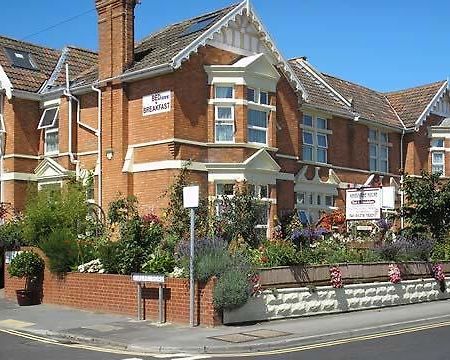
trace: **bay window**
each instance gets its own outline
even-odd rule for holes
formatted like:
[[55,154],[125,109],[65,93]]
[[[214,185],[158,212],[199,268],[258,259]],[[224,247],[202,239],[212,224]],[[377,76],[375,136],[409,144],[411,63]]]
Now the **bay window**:
[[221,142],[230,143],[234,142],[234,106],[215,106],[215,142]]
[[268,112],[264,111],[252,109],[248,109],[248,120],[247,118],[248,125],[248,142],[253,143],[263,144],[267,144],[268,117]]
[[215,98],[218,99],[230,99],[234,98],[233,90],[233,86],[220,85],[216,85],[215,88]]

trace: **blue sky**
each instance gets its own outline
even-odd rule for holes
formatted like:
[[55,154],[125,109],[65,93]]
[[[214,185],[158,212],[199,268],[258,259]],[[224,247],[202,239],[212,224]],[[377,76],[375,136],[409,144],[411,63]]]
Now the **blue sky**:
[[[372,0],[252,0],[257,12],[285,57],[307,56],[311,63],[321,71],[379,90],[395,90],[427,83],[447,78],[450,74],[450,29],[448,18],[450,11],[450,0]],[[74,16],[94,8],[94,0],[40,0],[13,1],[2,7],[0,34],[20,39]],[[142,0],[136,11],[136,38],[139,39],[168,24],[201,14],[237,2],[226,0],[174,0],[168,1]],[[92,11],[76,19],[25,40],[58,48],[68,44],[93,49],[97,48],[96,13]]]

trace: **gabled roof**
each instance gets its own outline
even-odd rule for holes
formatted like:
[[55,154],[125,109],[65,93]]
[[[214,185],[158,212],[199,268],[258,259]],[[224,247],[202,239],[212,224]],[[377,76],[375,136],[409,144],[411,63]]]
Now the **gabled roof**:
[[[6,37],[0,35],[0,65],[10,81],[13,88],[19,90],[31,92],[37,92],[40,88],[49,78],[60,56],[60,52],[57,50],[20,41]],[[5,51],[5,47],[30,53],[37,66],[37,70],[30,70],[13,66]]]
[[427,110],[432,104],[434,99],[446,88],[447,82],[445,81],[439,81],[433,83],[399,91],[391,92],[386,93],[386,96],[392,106],[404,122],[407,128],[413,128],[420,124],[423,116],[428,116]]
[[359,118],[384,125],[391,126],[399,128],[403,128],[403,124],[391,106],[385,95],[369,88],[326,74],[322,74],[328,83],[352,103],[353,110],[361,116]]
[[289,60],[290,65],[301,82],[304,86],[308,95],[308,97],[305,103],[322,110],[327,111],[337,112],[350,117],[354,117],[355,115],[345,98],[341,95],[326,82],[322,75],[307,63],[306,59],[302,58],[298,58]]

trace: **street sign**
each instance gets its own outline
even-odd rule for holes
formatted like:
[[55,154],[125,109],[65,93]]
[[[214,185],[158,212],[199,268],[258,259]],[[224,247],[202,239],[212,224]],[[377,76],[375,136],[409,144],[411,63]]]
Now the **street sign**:
[[183,204],[184,208],[197,208],[199,205],[199,186],[189,186],[183,188]]
[[138,273],[133,273],[132,276],[132,281],[139,282],[145,282],[160,283],[164,283],[165,281],[165,276],[163,275],[150,274]]
[[136,273],[132,273],[131,277],[132,281],[137,282],[137,314],[138,320],[142,320],[142,283],[148,282],[151,283],[158,283],[158,296],[159,322],[162,323],[164,322],[164,308],[163,304],[164,300],[163,284],[165,283],[165,275],[154,274]]

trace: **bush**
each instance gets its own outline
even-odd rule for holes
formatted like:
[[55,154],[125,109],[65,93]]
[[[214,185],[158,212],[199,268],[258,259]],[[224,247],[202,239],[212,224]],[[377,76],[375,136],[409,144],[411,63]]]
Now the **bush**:
[[41,242],[40,247],[49,259],[49,267],[51,272],[59,274],[65,273],[71,270],[71,268],[77,265],[78,247],[76,242],[70,230],[62,228],[54,231],[48,236],[48,239]]
[[379,251],[382,258],[388,261],[394,261],[398,262],[415,260],[422,261],[428,261],[431,257],[435,241],[422,237],[413,238],[409,239],[399,236],[395,242],[387,243],[382,247],[381,247]]
[[98,250],[99,254],[99,259],[102,264],[105,271],[106,272],[111,274],[115,274],[119,273],[119,263],[120,255],[117,242],[108,241],[100,246]]
[[265,267],[286,266],[295,265],[299,263],[299,258],[297,254],[297,248],[292,242],[283,240],[277,241],[267,241],[258,249],[259,255],[258,264]]
[[450,240],[448,239],[447,238],[445,242],[437,243],[434,246],[431,257],[433,261],[437,262],[438,261],[449,261],[450,259]]
[[23,232],[26,243],[34,246],[47,239],[52,232],[62,228],[66,229],[74,237],[85,229],[87,220],[88,209],[85,192],[82,185],[75,183],[68,183],[59,191],[47,189],[43,189],[39,191],[30,191],[28,195],[27,202],[24,212]]
[[30,284],[32,280],[36,278],[40,275],[44,268],[44,262],[40,256],[30,251],[26,251],[20,253],[13,258],[8,268],[8,271],[11,276],[21,278],[26,278],[25,289],[28,289]]
[[23,226],[22,221],[18,219],[14,219],[4,223],[4,224],[0,226],[0,247],[7,251],[17,249],[24,243]]
[[248,279],[248,275],[238,270],[233,269],[223,274],[219,279],[214,289],[213,302],[215,308],[221,310],[231,310],[239,307],[246,303],[251,293],[251,287]]
[[158,274],[169,274],[174,270],[175,266],[175,260],[173,255],[169,252],[158,247],[150,256],[146,263],[142,266],[142,270],[147,273]]
[[233,267],[235,263],[229,253],[225,250],[215,250],[201,253],[195,257],[195,270],[194,274],[196,279],[200,281],[205,282],[209,280],[213,276],[219,277],[223,275],[228,270]]

